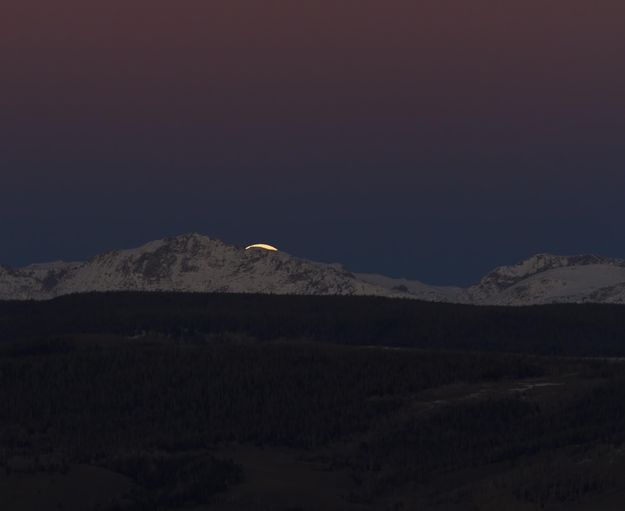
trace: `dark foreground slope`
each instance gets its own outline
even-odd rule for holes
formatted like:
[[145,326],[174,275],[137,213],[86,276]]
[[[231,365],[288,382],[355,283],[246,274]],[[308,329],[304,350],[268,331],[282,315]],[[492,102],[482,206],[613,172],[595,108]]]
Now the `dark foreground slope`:
[[595,361],[578,362],[497,354],[433,352],[286,342],[191,343],[161,339],[131,340],[106,336],[78,336],[39,353],[4,352],[0,358],[0,491],[3,510],[46,509],[84,510],[235,509],[239,510],[392,509],[535,509],[541,507],[598,509],[597,502],[625,502],[621,489],[625,487],[625,382],[621,365]]
[[[383,318],[392,341],[405,344],[428,316],[418,308],[403,309],[405,302],[285,299],[174,295],[107,295],[76,297],[40,304],[3,304],[0,308],[3,341],[0,347],[0,500],[3,510],[296,510],[533,510],[537,509],[582,510],[622,509],[625,504],[625,373],[620,361],[493,352],[494,339],[484,344],[492,351],[457,351],[353,345],[384,342]],[[612,309],[577,309],[570,315],[558,309],[525,313],[555,315],[562,324],[592,325],[591,319]],[[446,309],[454,328],[471,317],[467,310],[491,319],[492,309]],[[444,339],[444,315],[441,311],[436,340]],[[519,309],[511,312],[516,324],[525,324]],[[595,330],[601,334],[616,326],[607,323]],[[376,324],[378,333],[361,339]],[[320,342],[325,337],[345,344]]]
[[71,296],[40,302],[0,302],[0,341],[75,333],[107,333],[129,336],[151,333],[176,338],[214,339],[220,337],[261,340],[302,339],[354,345],[376,345],[420,348],[481,350],[538,354],[582,356],[625,356],[625,305],[568,304],[524,307],[493,307],[421,302],[409,300],[368,297],[343,297],[159,293],[104,293]]

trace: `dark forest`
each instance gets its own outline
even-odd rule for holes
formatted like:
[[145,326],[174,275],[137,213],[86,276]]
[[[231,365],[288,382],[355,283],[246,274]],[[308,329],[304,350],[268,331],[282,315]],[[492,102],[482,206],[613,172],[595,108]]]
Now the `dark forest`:
[[522,308],[483,308],[371,298],[118,293],[72,296],[48,302],[7,302],[0,304],[0,492],[9,509],[185,510],[442,509],[599,509],[625,502],[625,453],[625,374],[618,356],[625,353],[621,335],[625,321],[621,306],[569,305]]

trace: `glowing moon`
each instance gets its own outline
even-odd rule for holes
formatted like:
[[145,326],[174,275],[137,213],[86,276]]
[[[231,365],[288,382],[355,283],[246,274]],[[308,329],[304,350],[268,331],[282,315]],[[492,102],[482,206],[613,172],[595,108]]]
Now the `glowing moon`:
[[278,249],[270,245],[266,244],[254,244],[249,246],[244,250],[257,249],[261,249],[271,251],[278,251]]

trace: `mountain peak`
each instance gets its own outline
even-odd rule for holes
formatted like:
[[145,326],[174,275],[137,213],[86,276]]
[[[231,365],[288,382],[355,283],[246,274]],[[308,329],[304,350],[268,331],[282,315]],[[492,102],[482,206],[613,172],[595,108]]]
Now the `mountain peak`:
[[0,297],[16,297],[15,289],[24,290],[19,296],[45,299],[66,294],[86,292],[125,291],[231,292],[244,293],[342,295],[349,294],[396,296],[393,292],[359,280],[352,274],[336,266],[296,258],[281,252],[249,251],[197,233],[187,233],[149,242],[136,248],[110,251],[97,256],[84,263],[59,266],[43,265],[39,268],[23,268],[5,285],[0,281]]
[[187,232],[189,233],[184,233],[177,235],[165,238],[161,241],[168,242],[183,242],[198,241],[202,242],[211,241],[220,241],[218,240],[214,240],[207,236],[196,232]]
[[[227,244],[221,240],[215,239],[199,233],[191,232],[165,238],[156,241],[156,243],[169,246],[180,247],[196,245],[214,245],[227,246]],[[149,246],[153,241],[144,246]]]
[[617,259],[590,254],[567,256],[544,253],[540,253],[532,256],[514,265],[508,266],[500,266],[488,274],[475,286],[471,288],[472,295],[481,299],[501,292],[514,286],[527,279],[540,274],[563,268],[577,268],[595,266],[606,266],[618,268],[625,268],[625,261]]
[[595,301],[625,304],[625,261],[594,255],[563,256],[545,253],[536,254],[514,265],[498,267],[471,288],[438,287],[404,279],[394,279],[378,275],[352,274],[339,264],[326,264],[298,258],[285,253],[262,250],[247,250],[195,232],[191,232],[149,242],[135,248],[105,252],[85,262],[70,263],[58,262],[33,265],[21,268],[0,267],[0,299],[47,299],[67,294],[88,292],[121,291],[223,292],[246,293],[329,295],[368,295],[478,304],[524,305],[538,303]]
[[590,254],[584,255],[564,256],[545,253],[541,253],[532,256],[514,265],[508,266],[500,266],[484,277],[480,283],[487,284],[493,282],[498,282],[502,284],[511,284],[535,274],[557,268],[573,266],[603,265],[620,266],[625,266],[625,261]]

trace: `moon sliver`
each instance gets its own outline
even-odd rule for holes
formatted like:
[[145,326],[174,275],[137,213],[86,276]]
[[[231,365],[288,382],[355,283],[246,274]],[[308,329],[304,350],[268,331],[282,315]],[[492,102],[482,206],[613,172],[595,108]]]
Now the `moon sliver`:
[[253,244],[246,247],[245,250],[260,249],[262,250],[273,251],[277,252],[278,250],[277,248],[271,245],[262,243],[257,243],[259,244]]

